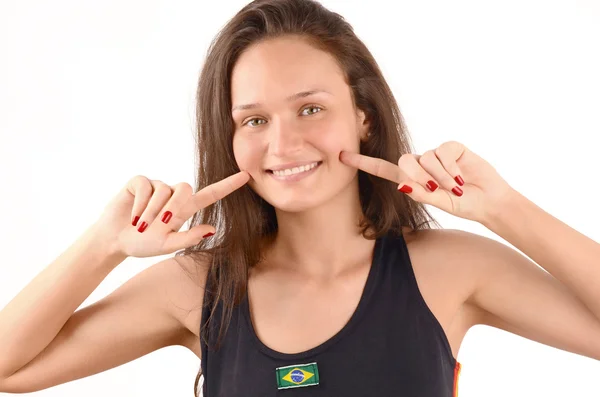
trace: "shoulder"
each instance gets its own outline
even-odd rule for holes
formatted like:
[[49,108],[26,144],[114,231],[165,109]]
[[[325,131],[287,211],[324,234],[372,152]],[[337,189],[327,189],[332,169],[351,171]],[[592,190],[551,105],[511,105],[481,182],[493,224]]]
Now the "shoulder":
[[481,323],[487,315],[486,311],[474,302],[473,296],[490,279],[496,277],[505,265],[499,258],[503,258],[514,251],[502,243],[477,234],[455,229],[428,229],[415,231],[406,229],[404,236],[417,283],[424,300],[440,323],[446,333],[454,355],[457,355],[464,337],[470,328]]
[[500,250],[507,249],[505,245],[493,239],[478,234],[456,229],[431,229],[419,230],[405,229],[404,237],[409,250],[419,255],[426,255],[428,262],[440,264],[451,263],[458,271],[460,266],[469,268],[473,266],[478,266]]
[[471,304],[471,299],[476,290],[500,270],[497,258],[506,256],[508,252],[513,252],[510,248],[498,241],[478,234],[456,229],[427,229],[423,230],[407,230],[404,235],[412,265],[419,284],[425,289],[430,289],[432,294],[438,295],[443,292],[445,302],[451,311],[462,308],[469,312],[466,327],[476,324],[480,315],[479,310],[476,305]]
[[525,276],[524,266],[528,266],[531,270],[535,270],[533,265],[526,257],[506,243],[479,234],[453,229],[431,229],[406,232],[405,238],[414,267],[420,267],[430,272],[440,272],[452,282],[458,291],[459,299],[466,302],[474,303],[474,295],[490,284],[493,280],[507,276],[518,277]]
[[507,246],[495,240],[478,234],[456,229],[435,229],[415,230],[407,229],[404,235],[411,259],[412,264],[454,274],[453,281],[464,280],[460,285],[464,285],[467,289],[465,293],[471,292],[481,278],[486,276],[490,261],[496,255],[507,250]]

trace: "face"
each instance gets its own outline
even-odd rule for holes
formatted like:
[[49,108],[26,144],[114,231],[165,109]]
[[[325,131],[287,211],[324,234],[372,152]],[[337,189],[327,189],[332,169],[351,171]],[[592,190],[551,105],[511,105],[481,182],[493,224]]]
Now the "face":
[[239,167],[251,174],[250,187],[258,194],[277,209],[292,212],[307,210],[330,200],[343,192],[349,191],[348,187],[355,179],[357,171],[339,162],[339,155],[342,150],[358,152],[361,138],[364,139],[368,126],[363,112],[355,109],[351,96],[351,89],[346,83],[341,69],[330,54],[317,49],[299,37],[285,37],[265,41],[248,48],[240,57],[233,68],[231,85],[232,113],[235,127],[233,139],[234,154]]

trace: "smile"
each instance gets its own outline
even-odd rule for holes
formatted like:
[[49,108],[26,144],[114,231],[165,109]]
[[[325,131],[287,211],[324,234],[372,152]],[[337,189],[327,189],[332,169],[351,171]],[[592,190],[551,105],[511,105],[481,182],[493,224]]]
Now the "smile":
[[296,181],[304,178],[310,175],[315,172],[318,167],[322,164],[322,160],[318,162],[316,162],[302,166],[289,169],[274,171],[271,170],[267,171],[274,179],[281,181]]

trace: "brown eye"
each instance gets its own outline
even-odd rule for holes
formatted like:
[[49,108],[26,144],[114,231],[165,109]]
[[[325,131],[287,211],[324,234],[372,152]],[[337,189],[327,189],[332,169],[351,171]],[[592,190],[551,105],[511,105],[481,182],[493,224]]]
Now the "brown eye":
[[255,123],[256,122],[265,122],[265,120],[256,118],[254,118],[249,120],[243,125],[248,125],[252,127],[255,127],[261,124]]
[[[311,115],[319,112],[323,109],[320,107],[315,105],[311,105],[303,109],[302,114],[304,115]],[[308,114],[305,112],[307,110],[312,110],[314,111],[309,111]]]

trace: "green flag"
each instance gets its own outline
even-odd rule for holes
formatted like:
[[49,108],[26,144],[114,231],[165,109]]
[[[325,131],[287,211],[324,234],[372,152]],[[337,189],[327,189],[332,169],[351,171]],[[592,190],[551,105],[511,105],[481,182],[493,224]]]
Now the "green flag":
[[276,368],[276,376],[278,389],[283,389],[319,385],[319,376],[317,362],[306,364],[300,364]]

